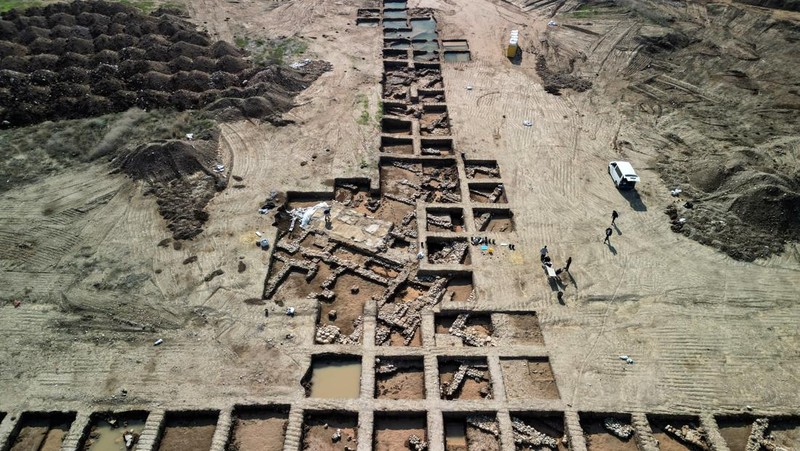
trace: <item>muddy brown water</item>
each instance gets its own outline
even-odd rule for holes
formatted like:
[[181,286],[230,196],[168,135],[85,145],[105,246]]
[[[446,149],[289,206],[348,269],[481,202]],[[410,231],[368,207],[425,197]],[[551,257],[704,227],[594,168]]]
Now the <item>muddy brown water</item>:
[[234,421],[232,439],[227,448],[228,451],[282,451],[288,419],[288,415],[283,413],[264,411],[238,412]]
[[195,450],[200,451],[209,450],[211,447],[213,436],[215,432],[218,414],[214,413],[202,413],[200,414],[179,414],[167,415],[167,419],[158,448],[159,451],[180,451]]
[[427,442],[426,420],[424,416],[415,415],[404,417],[376,417],[375,422],[374,444],[373,451],[385,451],[402,450],[411,449],[408,445],[408,438],[413,434]]
[[754,419],[740,418],[716,418],[720,433],[731,451],[745,451]]
[[[98,421],[98,424],[92,427],[89,437],[82,449],[86,451],[124,451],[128,450],[125,445],[124,433],[132,432],[137,441],[144,428],[146,420],[146,416],[143,418],[131,419],[124,422],[124,424],[113,427],[107,422],[103,420]],[[135,450],[135,446],[130,449]]]
[[338,361],[326,359],[312,364],[312,374],[310,382],[311,386],[310,390],[309,397],[316,398],[355,399],[359,397],[360,393],[361,364],[360,360],[346,359]]

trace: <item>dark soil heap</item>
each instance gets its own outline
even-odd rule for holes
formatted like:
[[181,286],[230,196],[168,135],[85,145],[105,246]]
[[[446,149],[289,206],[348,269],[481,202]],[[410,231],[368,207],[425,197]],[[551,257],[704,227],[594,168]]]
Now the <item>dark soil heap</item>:
[[212,42],[208,34],[196,31],[191,23],[161,10],[148,17],[129,5],[97,1],[56,4],[6,12],[0,19],[0,123],[5,127],[23,126],[50,120],[82,118],[123,111],[135,106],[143,109],[170,108],[181,110],[209,107],[215,110],[226,110],[225,117],[244,116],[280,122],[280,115],[293,106],[292,98],[331,66],[317,61],[297,70],[281,67],[255,67],[238,48],[226,42]]

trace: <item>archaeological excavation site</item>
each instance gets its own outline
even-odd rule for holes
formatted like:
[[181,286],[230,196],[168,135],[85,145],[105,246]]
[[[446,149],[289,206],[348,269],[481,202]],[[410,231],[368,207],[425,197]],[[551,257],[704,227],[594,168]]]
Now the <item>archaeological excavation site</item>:
[[0,400],[0,451],[800,451],[800,125],[800,4],[793,0],[132,0],[0,0]]

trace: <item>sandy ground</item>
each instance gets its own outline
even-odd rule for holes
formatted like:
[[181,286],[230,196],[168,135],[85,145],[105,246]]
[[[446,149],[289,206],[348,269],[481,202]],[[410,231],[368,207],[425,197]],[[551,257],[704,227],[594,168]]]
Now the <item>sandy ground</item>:
[[[258,230],[274,242],[276,231],[256,210],[271,190],[329,191],[333,177],[369,176],[377,184],[378,130],[374,122],[380,91],[380,31],[354,25],[356,1],[218,2],[194,0],[187,3],[195,21],[220,37],[297,35],[309,43],[308,56],[327,59],[335,67],[297,98],[298,106],[286,116],[296,122],[281,128],[249,121],[222,124],[221,152],[231,173],[243,178],[243,188],[226,190],[211,200],[205,233],[178,248],[157,246],[169,234],[151,196],[107,167],[85,167],[0,195],[0,278],[5,289],[0,314],[0,411],[52,408],[92,411],[120,403],[147,409],[220,406],[255,400],[305,402],[300,380],[317,348],[312,344],[316,302],[301,298],[291,300],[296,316],[284,316],[284,306],[246,304],[243,300],[261,297],[270,255],[253,245]],[[663,210],[674,201],[653,168],[653,153],[628,153],[643,179],[633,205],[614,188],[606,173],[607,161],[620,157],[611,144],[625,119],[600,90],[554,96],[543,91],[530,52],[515,66],[502,55],[509,30],[520,29],[524,47],[534,51],[550,17],[540,11],[523,12],[512,4],[482,0],[424,0],[410,4],[435,8],[443,36],[468,38],[473,62],[443,66],[446,94],[456,148],[470,158],[497,159],[516,228],[501,238],[517,244],[517,251],[471,254],[477,310],[536,310],[539,324],[530,323],[530,334],[514,332],[513,343],[539,349],[545,343],[560,397],[555,409],[575,411],[633,411],[663,413],[738,413],[748,404],[761,414],[799,414],[800,345],[799,262],[795,243],[782,255],[745,264],[671,231]],[[632,50],[619,50],[616,44],[625,24],[609,24],[573,46],[605,69],[599,75],[611,85]],[[560,306],[538,263],[539,248],[546,244],[558,266],[568,257],[575,259],[563,285],[565,304]],[[333,432],[318,425],[304,435],[310,449],[325,449]],[[622,213],[609,246],[601,242],[612,209]],[[347,405],[353,409],[372,409],[374,388],[362,386],[362,400]],[[372,123],[359,126],[358,94],[367,96]],[[435,388],[427,387],[428,408],[441,409]],[[443,353],[430,343],[419,352],[429,360]],[[426,361],[426,380],[436,382],[435,366]],[[206,283],[202,278],[218,268],[225,273]],[[463,306],[470,292],[460,288],[456,301]],[[417,401],[401,401],[398,408],[418,407]],[[624,353],[636,362],[629,365],[618,358]],[[338,404],[321,402],[317,407],[332,409]],[[596,449],[599,438],[590,438],[590,449]],[[503,326],[495,322],[495,333],[502,336]],[[508,401],[498,394],[496,407]]]

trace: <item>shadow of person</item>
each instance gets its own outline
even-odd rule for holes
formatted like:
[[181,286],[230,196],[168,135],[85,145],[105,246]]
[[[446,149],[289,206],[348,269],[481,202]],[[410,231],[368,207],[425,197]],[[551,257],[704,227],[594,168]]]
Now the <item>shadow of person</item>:
[[643,212],[647,211],[647,207],[642,200],[638,192],[634,189],[630,190],[619,190],[619,192],[628,202],[631,208],[635,211],[639,212]]
[[325,227],[327,230],[331,230],[332,228],[332,221],[330,219],[326,219],[325,222]]
[[556,278],[549,278],[548,281],[550,287],[553,292],[563,291],[566,287]]
[[613,255],[617,255],[617,251],[615,247],[609,242],[606,243],[606,244],[609,250],[612,254]]
[[622,235],[622,233],[617,224],[615,223],[611,225],[615,230],[617,233],[617,235]]
[[570,283],[577,289],[578,287],[577,283],[571,272],[567,272],[568,275],[570,280]]

